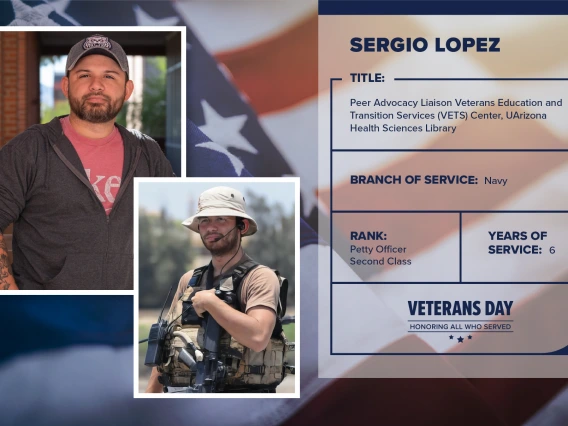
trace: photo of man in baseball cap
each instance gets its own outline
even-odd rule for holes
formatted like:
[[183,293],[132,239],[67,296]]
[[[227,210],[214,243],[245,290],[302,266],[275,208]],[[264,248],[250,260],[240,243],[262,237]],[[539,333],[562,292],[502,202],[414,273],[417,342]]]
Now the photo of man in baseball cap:
[[117,124],[116,117],[134,91],[134,83],[129,78],[129,67],[126,53],[119,44],[102,34],[94,34],[75,43],[69,52],[66,65],[66,76],[62,78],[61,88],[70,105],[70,115],[56,117],[47,124],[34,125],[15,137],[0,150],[0,231],[14,222],[12,249],[14,258],[11,272],[4,238],[0,232],[0,289],[63,290],[128,290],[133,288],[133,210],[133,177],[173,177],[172,167],[154,140],[138,131],[131,131]]

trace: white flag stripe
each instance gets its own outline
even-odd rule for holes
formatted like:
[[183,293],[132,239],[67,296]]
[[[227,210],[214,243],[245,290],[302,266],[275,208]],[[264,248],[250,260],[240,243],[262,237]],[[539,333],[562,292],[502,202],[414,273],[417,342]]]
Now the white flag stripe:
[[[43,352],[21,356],[0,365],[0,393],[6,397],[0,399],[0,410],[2,414],[2,424],[7,425],[27,424],[44,425],[87,425],[116,424],[122,418],[125,422],[127,416],[126,409],[120,407],[131,407],[133,403],[132,394],[132,369],[127,367],[132,363],[132,348],[119,349],[103,346],[80,346]],[[150,413],[145,413],[152,419],[158,420],[157,416]]]
[[568,424],[568,387],[565,387],[563,391],[562,391],[551,401],[524,424],[526,426],[539,426],[562,425]]

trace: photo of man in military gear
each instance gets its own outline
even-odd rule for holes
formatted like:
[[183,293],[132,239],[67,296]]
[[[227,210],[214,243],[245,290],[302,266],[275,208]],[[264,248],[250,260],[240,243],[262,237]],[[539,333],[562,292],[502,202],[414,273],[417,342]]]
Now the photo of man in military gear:
[[[244,251],[241,243],[243,237],[253,236],[258,230],[257,222],[245,212],[246,202],[240,191],[230,187],[220,186],[204,191],[199,197],[197,213],[183,222],[184,226],[199,234],[203,245],[212,256],[209,265],[189,271],[181,277],[166,319],[167,326],[161,328],[166,335],[160,351],[166,355],[162,358],[148,362],[148,354],[146,365],[155,365],[146,389],[146,393],[158,393],[173,388],[193,388],[193,392],[251,392],[274,393],[277,385],[281,383],[285,374],[284,360],[287,344],[281,325],[282,301],[280,295],[283,279],[269,267],[256,263]],[[210,356],[208,343],[211,339],[211,321],[219,325],[220,331],[214,357],[214,382],[198,368],[203,357]],[[287,280],[282,288],[284,299],[287,289]],[[152,337],[151,330],[149,347],[151,353]],[[201,386],[209,386],[208,390],[199,390]]]

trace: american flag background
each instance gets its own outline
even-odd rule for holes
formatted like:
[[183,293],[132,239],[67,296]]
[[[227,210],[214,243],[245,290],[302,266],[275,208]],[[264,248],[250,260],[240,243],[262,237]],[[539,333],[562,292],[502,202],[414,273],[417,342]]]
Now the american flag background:
[[[325,228],[330,188],[318,188],[318,97],[329,98],[327,89],[318,86],[318,18],[316,1],[201,1],[189,2],[149,1],[97,1],[57,0],[52,2],[12,0],[0,2],[1,25],[109,25],[187,25],[187,175],[192,176],[273,176],[292,175],[301,177],[303,218],[301,250],[302,342],[297,342],[301,357],[301,399],[278,400],[135,400],[132,394],[132,299],[127,296],[10,296],[0,298],[0,314],[5,324],[4,340],[0,346],[1,424],[137,424],[192,423],[208,425],[346,424],[367,422],[381,424],[568,425],[568,392],[563,392],[565,379],[473,379],[462,373],[460,364],[444,357],[434,357],[437,368],[453,379],[366,379],[364,373],[376,359],[333,363],[323,368],[335,370],[336,379],[318,379],[318,350],[329,350],[318,343],[318,310],[325,310],[329,299],[319,298],[317,282],[329,282],[329,267],[315,265],[329,257],[329,246],[311,229]],[[509,66],[535,73],[567,66],[559,56],[540,51],[538,59]],[[435,350],[419,337],[392,334],[385,344],[391,349],[422,348],[424,353]],[[368,298],[376,302],[394,330],[400,319],[388,304],[390,296],[367,289]],[[566,33],[566,26],[551,28],[548,20],[536,20],[530,31],[550,31],[557,36]],[[422,19],[407,17],[403,31],[410,36],[425,29]],[[565,144],[561,129],[543,126],[531,130]],[[353,281],[361,280],[337,255],[333,264]],[[440,249],[439,241],[426,234],[422,252]],[[529,310],[539,303],[541,293],[531,293],[524,308]],[[475,69],[497,72],[482,56]],[[551,275],[563,276],[566,265],[555,265],[548,269]],[[539,189],[523,187],[514,195],[520,199]],[[545,168],[539,172],[542,179],[562,179]],[[548,197],[563,197],[565,190],[558,184]],[[516,37],[528,37],[524,28],[509,28]],[[391,166],[389,162],[368,165],[378,170]],[[370,69],[384,58],[368,57]],[[392,23],[386,18],[381,24],[393,31]],[[554,304],[551,314],[563,307]],[[547,293],[545,302],[555,298]],[[354,28],[341,28],[348,34]],[[337,191],[344,189],[338,180]],[[419,141],[426,145],[437,141]]]

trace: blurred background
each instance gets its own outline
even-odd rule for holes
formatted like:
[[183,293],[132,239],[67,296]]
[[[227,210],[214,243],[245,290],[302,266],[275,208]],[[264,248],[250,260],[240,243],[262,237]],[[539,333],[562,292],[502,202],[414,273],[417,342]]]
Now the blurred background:
[[[138,245],[139,265],[139,339],[146,339],[151,325],[156,321],[165,302],[167,312],[181,276],[187,271],[208,264],[211,259],[210,253],[205,249],[199,235],[184,227],[181,222],[196,213],[199,196],[203,191],[218,186],[229,186],[242,192],[246,201],[246,212],[258,223],[258,232],[252,236],[243,238],[242,243],[245,252],[256,261],[279,271],[289,282],[286,316],[295,316],[295,190],[293,182],[171,182],[139,182],[139,241]],[[144,366],[147,343],[139,344],[139,390],[143,393],[152,368]],[[294,392],[293,377],[289,375],[278,391]],[[285,325],[285,334],[292,343],[295,338],[295,323]],[[294,353],[290,353],[287,361],[294,366]],[[173,285],[172,293],[166,302],[167,295]]]

